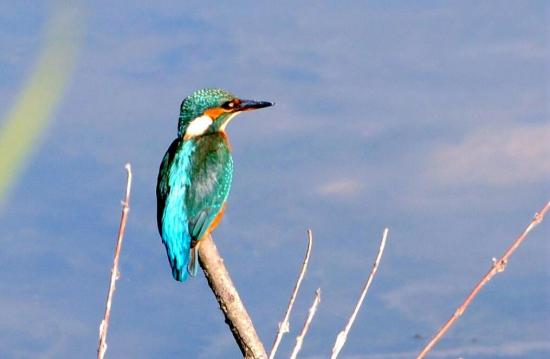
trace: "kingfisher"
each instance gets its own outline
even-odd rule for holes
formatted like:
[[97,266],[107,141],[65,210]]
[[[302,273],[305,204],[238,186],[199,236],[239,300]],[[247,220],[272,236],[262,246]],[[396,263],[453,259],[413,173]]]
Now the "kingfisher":
[[200,241],[214,230],[223,216],[232,181],[233,169],[233,162],[229,140],[226,131],[226,126],[237,115],[243,112],[273,106],[272,102],[241,99],[224,90],[209,88],[196,91],[184,99],[180,108],[177,137],[170,145],[160,165],[156,188],[157,204],[157,223],[159,232],[166,250],[174,279],[182,282],[186,280],[188,275],[195,276],[198,269],[198,248]]

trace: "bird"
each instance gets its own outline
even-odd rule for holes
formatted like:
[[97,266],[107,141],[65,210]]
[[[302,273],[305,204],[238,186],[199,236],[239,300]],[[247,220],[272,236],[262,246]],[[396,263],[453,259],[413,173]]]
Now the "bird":
[[231,120],[240,113],[272,106],[273,102],[240,99],[228,91],[215,88],[205,88],[194,92],[183,100],[180,107],[177,137],[170,145],[161,162],[158,175],[156,191],[157,203],[157,222],[159,233],[166,250],[174,279],[181,282],[185,281],[189,275],[195,276],[198,268],[198,249],[201,240],[211,233],[219,223],[224,213],[227,199],[231,187],[233,174],[233,161],[226,127]]

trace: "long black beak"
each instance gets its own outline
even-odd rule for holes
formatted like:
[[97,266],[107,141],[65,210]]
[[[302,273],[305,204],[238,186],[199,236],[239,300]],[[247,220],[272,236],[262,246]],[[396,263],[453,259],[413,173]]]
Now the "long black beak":
[[236,106],[235,111],[245,111],[254,110],[262,108],[269,107],[274,105],[274,103],[266,101],[243,100],[241,100],[239,104]]

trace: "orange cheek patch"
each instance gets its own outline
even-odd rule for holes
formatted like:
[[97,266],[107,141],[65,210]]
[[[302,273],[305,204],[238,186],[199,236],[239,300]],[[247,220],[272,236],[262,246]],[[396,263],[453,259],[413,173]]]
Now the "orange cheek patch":
[[218,107],[219,108],[214,108],[208,109],[204,111],[204,114],[208,116],[212,119],[215,120],[223,113],[227,112],[227,111],[223,109]]

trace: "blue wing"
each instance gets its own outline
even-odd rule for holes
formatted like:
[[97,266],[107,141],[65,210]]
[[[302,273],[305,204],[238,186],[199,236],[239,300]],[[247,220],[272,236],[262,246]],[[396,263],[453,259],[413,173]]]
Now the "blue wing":
[[188,219],[184,202],[186,193],[190,183],[190,160],[194,149],[192,142],[175,139],[171,145],[165,155],[160,167],[157,185],[157,222],[162,241],[166,248],[174,279],[184,281],[187,277],[187,266],[189,261],[191,238],[188,228]]

